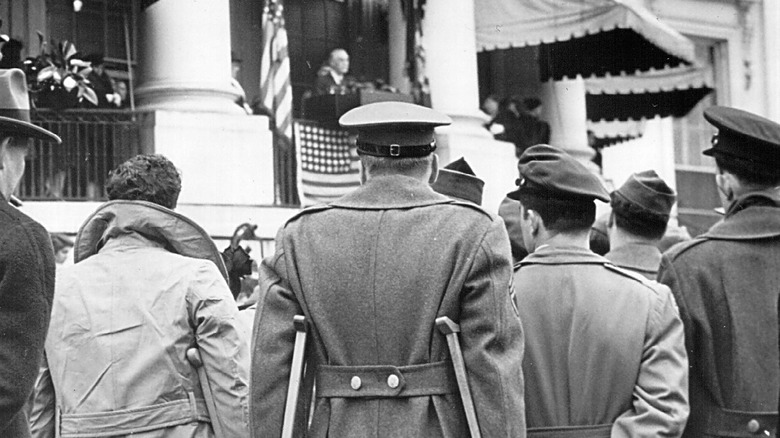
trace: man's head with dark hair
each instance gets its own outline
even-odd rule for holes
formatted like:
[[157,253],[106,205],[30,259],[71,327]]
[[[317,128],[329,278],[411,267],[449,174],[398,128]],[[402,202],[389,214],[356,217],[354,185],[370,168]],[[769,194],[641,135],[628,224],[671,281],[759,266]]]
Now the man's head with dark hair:
[[780,174],[772,172],[759,172],[755,170],[758,165],[754,160],[736,157],[726,157],[719,154],[714,155],[717,167],[722,171],[726,171],[734,175],[744,183],[757,186],[773,187],[780,185]]
[[517,181],[518,189],[506,196],[520,201],[524,244],[530,252],[552,239],[563,241],[568,245],[589,247],[588,235],[595,218],[595,199],[605,202],[609,201],[609,194],[597,176],[588,170],[585,166],[563,150],[547,145],[538,145],[528,148],[521,156],[518,163],[520,177]]
[[596,209],[593,199],[578,198],[559,199],[533,194],[520,194],[519,199],[522,206],[523,217],[527,218],[528,210],[536,211],[541,217],[547,230],[558,233],[570,233],[585,232],[590,230],[595,220]]
[[174,164],[162,155],[156,154],[152,155],[138,155],[126,161],[110,172],[106,187],[109,200],[139,200],[151,202],[170,209],[175,209],[181,189],[181,176]]
[[631,175],[625,183],[611,194],[612,217],[610,221],[610,227],[614,223],[618,228],[634,236],[650,240],[658,240],[662,238],[666,229],[672,207],[676,200],[676,193],[654,171],[648,170]]

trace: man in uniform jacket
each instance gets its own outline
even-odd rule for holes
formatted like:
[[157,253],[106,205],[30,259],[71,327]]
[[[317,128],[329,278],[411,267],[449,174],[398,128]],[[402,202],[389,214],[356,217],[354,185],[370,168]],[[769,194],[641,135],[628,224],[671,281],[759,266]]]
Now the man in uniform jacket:
[[306,428],[312,378],[316,375],[316,397],[308,437],[469,437],[469,433],[445,337],[435,327],[436,318],[446,316],[461,326],[460,341],[481,434],[486,437],[523,437],[525,433],[522,372],[523,332],[512,298],[510,245],[502,221],[473,203],[457,201],[434,192],[429,185],[437,173],[433,127],[451,123],[448,117],[429,109],[405,103],[386,102],[357,107],[341,117],[341,125],[358,130],[357,145],[363,169],[363,186],[328,205],[309,208],[289,220],[277,233],[275,254],[263,261],[260,270],[261,299],[257,307],[252,354],[251,425],[253,438],[280,437],[292,356],[295,315],[304,315],[309,323],[308,366],[298,411],[299,425]]
[[753,114],[727,107],[713,107],[705,110],[704,117],[719,130],[711,147],[703,153],[714,157],[717,165],[716,183],[722,194],[725,217],[705,233],[690,241],[676,245],[664,254],[658,280],[671,288],[679,305],[686,332],[686,344],[691,362],[691,416],[685,433],[687,437],[712,436],[741,437],[775,435],[780,371],[778,371],[777,303],[780,292],[780,140],[780,125]]
[[652,169],[631,175],[621,187],[610,194],[612,211],[608,223],[610,251],[603,256],[617,266],[640,274],[651,280],[656,280],[661,259],[661,253],[658,247],[666,231],[671,209],[676,199],[674,191]]
[[[249,349],[244,328],[239,325],[237,307],[227,284],[227,272],[218,249],[205,231],[186,217],[174,212],[181,186],[180,175],[172,163],[161,155],[139,155],[118,166],[109,176],[106,188],[110,201],[99,207],[86,221],[77,234],[74,253],[75,264],[59,270],[51,321],[46,344],[46,360],[38,381],[31,420],[34,438],[103,437],[111,436],[211,438],[221,425],[221,438],[245,438],[248,434],[248,383]],[[198,370],[188,350],[197,347],[204,372]]]
[[596,176],[562,150],[545,145],[528,148],[519,161],[519,188],[509,196],[520,201],[521,221],[525,246],[531,253],[517,265],[514,279],[518,307],[526,336],[526,353],[523,364],[525,380],[526,414],[529,437],[677,437],[681,435],[688,415],[687,388],[687,364],[682,325],[669,288],[617,267],[589,250],[589,232],[595,218],[595,199],[608,201],[608,193]]
[[23,406],[32,391],[43,351],[54,289],[55,262],[51,242],[47,231],[39,224],[9,204],[11,197],[23,175],[30,139],[35,138],[60,143],[59,136],[30,123],[29,101],[24,72],[18,69],[0,70],[0,240],[0,349],[0,437],[28,437],[30,433],[26,414]]

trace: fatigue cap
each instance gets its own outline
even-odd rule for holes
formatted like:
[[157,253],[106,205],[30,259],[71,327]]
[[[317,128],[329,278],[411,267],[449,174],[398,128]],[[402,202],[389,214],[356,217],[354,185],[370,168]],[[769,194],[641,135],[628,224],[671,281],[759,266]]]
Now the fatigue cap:
[[719,130],[712,140],[712,147],[702,152],[703,154],[727,161],[731,158],[736,158],[746,167],[744,171],[770,176],[780,176],[780,124],[754,114],[734,108],[717,106],[704,110],[704,116],[706,120]]
[[437,180],[431,186],[435,191],[449,197],[469,201],[481,206],[484,185],[484,181],[477,177],[465,159],[462,157],[457,160],[440,169]]
[[652,169],[638,173],[632,174],[620,188],[611,193],[611,205],[616,215],[630,215],[637,211],[648,214],[664,222],[668,222],[671,209],[676,200],[676,195],[673,189],[666,184]]
[[398,158],[425,157],[436,149],[434,134],[434,127],[448,125],[452,122],[448,116],[423,106],[400,102],[380,102],[365,105],[355,108],[342,115],[339,121],[342,127],[357,131],[357,147],[358,153],[372,156]]
[[527,149],[519,158],[518,167],[521,178],[516,181],[519,189],[508,194],[511,199],[519,200],[522,193],[535,194],[564,200],[589,201],[596,199],[606,202],[610,200],[609,193],[597,176],[576,159],[561,149],[547,145],[536,145]]

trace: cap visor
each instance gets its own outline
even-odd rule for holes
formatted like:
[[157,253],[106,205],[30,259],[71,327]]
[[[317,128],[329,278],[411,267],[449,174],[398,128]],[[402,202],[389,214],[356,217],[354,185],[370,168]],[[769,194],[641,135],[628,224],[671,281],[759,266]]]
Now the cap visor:
[[710,148],[703,151],[702,150],[702,154],[708,156],[714,156],[715,148]]
[[61,144],[61,138],[55,134],[45,129],[34,124],[15,119],[0,116],[0,131],[6,134],[34,138]]
[[517,190],[516,190],[507,194],[506,196],[511,199],[520,201],[520,189],[519,189]]

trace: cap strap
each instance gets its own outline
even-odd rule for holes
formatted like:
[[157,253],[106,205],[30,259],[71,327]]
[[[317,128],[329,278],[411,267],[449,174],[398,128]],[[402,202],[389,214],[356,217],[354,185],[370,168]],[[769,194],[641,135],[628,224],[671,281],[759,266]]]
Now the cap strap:
[[367,155],[382,157],[402,158],[425,157],[436,150],[436,145],[434,141],[429,144],[404,146],[396,144],[386,145],[382,145],[359,141],[358,140],[357,145],[358,152]]

